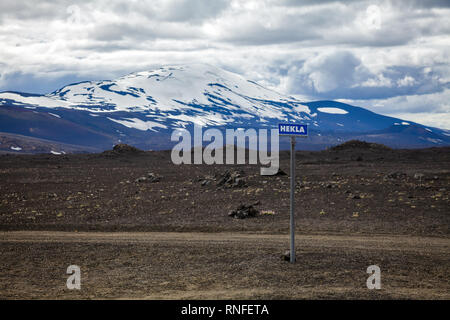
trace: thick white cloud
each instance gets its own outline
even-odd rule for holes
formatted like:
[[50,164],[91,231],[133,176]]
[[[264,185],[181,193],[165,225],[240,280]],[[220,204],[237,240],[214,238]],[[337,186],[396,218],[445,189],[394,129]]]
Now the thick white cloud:
[[74,2],[69,0],[35,1],[0,1],[0,90],[13,90],[35,92],[50,92],[67,83],[81,80],[114,78],[131,72],[149,69],[152,65],[201,61],[210,63],[241,74],[273,89],[307,99],[346,99],[385,114],[413,117],[419,114],[441,114],[436,116],[421,117],[432,124],[450,127],[442,118],[450,118],[447,104],[450,76],[450,9],[449,1],[420,1],[358,0],[342,2],[327,0],[318,1],[276,0],[99,0]]
[[325,98],[342,99],[374,99],[415,94],[425,94],[441,92],[450,85],[445,79],[448,68],[437,67],[433,68],[410,64],[394,65],[385,64],[382,68],[378,67],[372,68],[350,51],[331,51],[315,56],[304,61],[293,62],[287,73],[287,91],[294,93],[303,94]]
[[305,61],[299,69],[295,64],[288,74],[291,83],[288,91],[296,93],[315,93],[319,94],[326,93],[342,88],[350,88],[355,84],[360,83],[362,79],[366,78],[367,71],[362,65],[360,60],[348,51],[340,51],[336,52],[322,54],[311,58]]

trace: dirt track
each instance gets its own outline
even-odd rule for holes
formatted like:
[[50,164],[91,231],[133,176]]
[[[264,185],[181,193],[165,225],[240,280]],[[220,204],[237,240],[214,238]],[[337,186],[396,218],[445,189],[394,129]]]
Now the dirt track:
[[[450,299],[450,285],[448,281],[450,239],[444,238],[402,236],[296,235],[298,262],[292,265],[282,260],[281,255],[288,246],[288,236],[283,235],[240,233],[148,233],[68,232],[22,231],[22,232],[0,232],[1,261],[0,286],[0,298],[51,298],[184,299],[249,299],[356,298],[369,299],[392,298]],[[80,265],[82,274],[82,289],[74,292],[66,289],[66,267],[72,264]],[[382,274],[382,290],[368,290],[366,286],[366,268],[372,264],[380,266]]]

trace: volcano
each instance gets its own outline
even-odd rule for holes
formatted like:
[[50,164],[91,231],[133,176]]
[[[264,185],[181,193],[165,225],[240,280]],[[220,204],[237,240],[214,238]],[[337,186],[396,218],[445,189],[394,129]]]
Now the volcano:
[[114,80],[88,81],[68,85],[51,93],[42,95],[11,91],[0,93],[0,150],[4,152],[27,153],[45,152],[60,153],[85,151],[89,152],[106,150],[119,143],[125,143],[146,150],[170,149],[174,143],[170,139],[172,131],[177,128],[192,130],[194,124],[222,130],[229,128],[276,128],[278,123],[304,123],[309,125],[309,136],[297,147],[308,150],[319,150],[354,139],[383,144],[396,148],[418,148],[450,145],[450,131],[422,125],[413,122],[377,114],[366,109],[334,101],[321,101],[307,102],[275,92],[237,74],[206,64],[164,66],[150,71],[133,73]]

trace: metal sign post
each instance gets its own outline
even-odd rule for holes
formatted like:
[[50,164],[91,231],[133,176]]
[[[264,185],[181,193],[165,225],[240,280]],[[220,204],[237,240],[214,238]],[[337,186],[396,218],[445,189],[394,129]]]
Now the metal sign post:
[[290,263],[295,263],[296,259],[295,250],[295,209],[294,211],[295,205],[295,152],[296,136],[305,137],[305,139],[308,135],[308,129],[307,125],[291,124],[278,124],[279,131],[279,135],[287,135],[291,137],[290,162],[290,188],[291,186],[290,195]]
[[290,176],[291,174],[290,181],[291,186],[290,195],[290,263],[295,263],[296,260],[295,255],[295,220],[294,209],[295,201],[294,203],[295,187],[295,136],[291,136],[290,165]]

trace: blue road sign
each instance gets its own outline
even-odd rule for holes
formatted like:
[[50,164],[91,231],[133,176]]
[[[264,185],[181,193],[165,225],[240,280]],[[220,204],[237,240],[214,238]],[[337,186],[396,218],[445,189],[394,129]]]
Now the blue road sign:
[[290,160],[290,183],[291,187],[290,194],[290,262],[294,264],[296,260],[295,253],[295,220],[294,209],[295,203],[294,199],[295,195],[295,151],[296,137],[302,137],[306,138],[308,135],[308,126],[305,124],[281,123],[278,126],[278,131],[279,135],[283,135],[290,136],[291,143]]
[[302,136],[305,137],[309,136],[308,135],[308,126],[305,124],[292,124],[286,123],[288,124],[278,124],[278,131],[279,135]]

